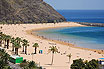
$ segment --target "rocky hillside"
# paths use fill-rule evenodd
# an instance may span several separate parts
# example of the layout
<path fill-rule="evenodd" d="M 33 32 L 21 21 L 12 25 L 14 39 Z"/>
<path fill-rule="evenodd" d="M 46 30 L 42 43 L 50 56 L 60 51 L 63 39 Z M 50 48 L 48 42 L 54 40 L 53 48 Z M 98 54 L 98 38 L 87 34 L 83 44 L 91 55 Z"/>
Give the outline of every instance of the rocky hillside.
<path fill-rule="evenodd" d="M 46 22 L 50 23 L 51 22 L 62 22 L 67 20 L 55 10 L 49 5 L 42 0 L 0 0 L 0 22 L 7 23 L 41 23 Z"/>

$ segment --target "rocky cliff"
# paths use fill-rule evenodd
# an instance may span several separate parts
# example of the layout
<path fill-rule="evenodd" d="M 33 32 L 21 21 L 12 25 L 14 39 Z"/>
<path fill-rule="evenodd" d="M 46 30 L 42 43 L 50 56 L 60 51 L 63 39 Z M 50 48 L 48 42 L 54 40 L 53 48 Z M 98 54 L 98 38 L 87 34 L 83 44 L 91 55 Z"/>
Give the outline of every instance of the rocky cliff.
<path fill-rule="evenodd" d="M 49 5 L 42 0 L 0 0 L 0 22 L 13 23 L 38 23 L 49 22 L 47 23 L 54 22 L 62 22 L 67 20 L 55 10 Z"/>

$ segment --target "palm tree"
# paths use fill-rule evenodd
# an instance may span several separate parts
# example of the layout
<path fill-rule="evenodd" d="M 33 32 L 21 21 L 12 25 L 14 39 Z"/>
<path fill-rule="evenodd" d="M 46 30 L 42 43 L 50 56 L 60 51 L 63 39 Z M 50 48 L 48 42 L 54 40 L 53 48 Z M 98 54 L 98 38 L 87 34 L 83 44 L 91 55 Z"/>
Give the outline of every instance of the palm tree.
<path fill-rule="evenodd" d="M 6 37 L 7 45 L 7 49 L 9 49 L 9 45 L 11 38 L 11 36 L 7 35 Z"/>
<path fill-rule="evenodd" d="M 69 62 L 70 64 L 71 55 L 72 57 L 71 53 L 66 56 L 69 58 Z"/>
<path fill-rule="evenodd" d="M 36 52 L 38 47 L 39 47 L 38 43 L 36 43 L 32 46 L 35 47 L 35 53 L 34 54 L 38 53 Z"/>
<path fill-rule="evenodd" d="M 2 34 L 2 39 L 4 44 L 4 48 L 6 48 L 6 35 L 4 34 Z"/>
<path fill-rule="evenodd" d="M 0 48 L 2 46 L 2 42 L 3 38 L 1 32 L 0 34 Z"/>
<path fill-rule="evenodd" d="M 2 45 L 2 37 L 0 35 L 0 48 Z"/>
<path fill-rule="evenodd" d="M 24 46 L 25 48 L 25 54 L 27 54 L 27 46 L 29 46 L 28 42 L 29 43 L 25 38 L 22 42 L 23 42 L 22 47 L 23 45 L 23 53 L 24 51 Z"/>
<path fill-rule="evenodd" d="M 18 55 L 18 49 L 21 48 L 21 45 L 17 42 L 16 41 L 12 44 L 14 44 L 15 50 L 15 54 Z"/>
<path fill-rule="evenodd" d="M 18 37 L 16 37 L 16 41 L 20 44 L 21 41 L 22 43 L 22 39 Z"/>
<path fill-rule="evenodd" d="M 3 41 L 4 45 L 4 49 L 6 44 L 5 40 L 5 36 L 7 35 L 3 34 L 1 36 L 1 44 Z M 2 47 L 2 44 L 1 45 Z"/>
<path fill-rule="evenodd" d="M 4 34 L 2 37 L 4 41 L 5 39 L 4 48 L 8 47 L 6 48 L 9 49 L 9 44 L 11 37 L 12 36 L 6 35 Z"/>
<path fill-rule="evenodd" d="M 51 66 L 53 63 L 54 53 L 58 53 L 58 48 L 57 50 L 56 46 L 51 46 L 49 47 L 50 49 L 48 51 L 49 53 L 52 52 L 52 59 Z"/>
<path fill-rule="evenodd" d="M 22 42 L 23 49 L 22 52 L 24 52 L 24 49 L 25 45 L 28 41 L 25 39 L 23 39 Z"/>
<path fill-rule="evenodd" d="M 2 43 L 5 39 L 5 37 L 6 35 L 1 32 L 0 33 L 0 45 L 2 48 Z"/>
<path fill-rule="evenodd" d="M 16 41 L 14 37 L 11 39 L 12 47 L 12 51 L 14 51 L 14 44 L 12 44 Z"/>

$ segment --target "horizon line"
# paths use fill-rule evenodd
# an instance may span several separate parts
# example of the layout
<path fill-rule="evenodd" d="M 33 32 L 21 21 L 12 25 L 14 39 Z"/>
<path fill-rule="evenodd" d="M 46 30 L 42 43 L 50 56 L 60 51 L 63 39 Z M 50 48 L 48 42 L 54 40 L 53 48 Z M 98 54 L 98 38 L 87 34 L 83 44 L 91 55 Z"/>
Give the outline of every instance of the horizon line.
<path fill-rule="evenodd" d="M 92 10 L 90 9 L 54 9 L 57 10 Z M 100 10 L 102 9 L 91 9 L 94 10 Z M 104 10 L 103 8 L 102 11 L 103 10 Z"/>

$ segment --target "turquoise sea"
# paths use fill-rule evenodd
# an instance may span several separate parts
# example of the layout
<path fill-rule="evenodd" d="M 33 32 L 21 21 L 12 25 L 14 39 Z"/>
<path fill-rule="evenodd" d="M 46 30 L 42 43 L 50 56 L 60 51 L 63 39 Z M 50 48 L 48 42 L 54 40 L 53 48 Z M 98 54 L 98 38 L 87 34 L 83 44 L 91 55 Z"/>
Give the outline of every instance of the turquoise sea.
<path fill-rule="evenodd" d="M 64 27 L 66 28 L 59 28 L 55 29 L 43 30 L 37 31 L 38 33 L 38 35 L 43 36 L 49 39 L 52 39 L 59 40 L 74 44 L 77 46 L 87 48 L 98 49 L 102 49 L 103 51 L 104 47 L 104 27 L 66 27 L 68 28 Z M 82 22 L 97 23 L 104 23 L 104 10 L 56 10 L 68 20 L 66 21 L 77 22 Z"/>
<path fill-rule="evenodd" d="M 104 27 L 66 27 L 62 28 L 58 28 L 45 30 L 36 31 L 34 31 L 39 33 L 37 33 L 39 36 L 43 36 L 49 39 L 51 39 L 63 41 L 74 44 L 77 46 L 87 48 L 95 49 L 99 49 L 103 50 L 104 48 Z"/>

